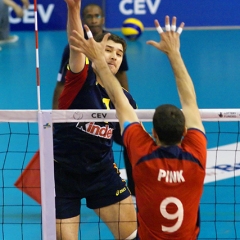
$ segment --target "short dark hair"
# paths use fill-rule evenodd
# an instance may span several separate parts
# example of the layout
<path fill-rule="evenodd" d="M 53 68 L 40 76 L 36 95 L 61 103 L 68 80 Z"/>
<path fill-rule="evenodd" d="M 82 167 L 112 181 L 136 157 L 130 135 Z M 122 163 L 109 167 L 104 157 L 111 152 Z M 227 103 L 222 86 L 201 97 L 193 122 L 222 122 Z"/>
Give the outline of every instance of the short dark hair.
<path fill-rule="evenodd" d="M 100 8 L 102 7 L 97 4 L 92 3 L 87 5 L 82 9 L 82 17 L 84 17 L 86 8 L 91 7 L 98 7 L 99 8 L 101 12 L 101 16 L 104 17 L 104 13 L 102 8 Z"/>
<path fill-rule="evenodd" d="M 125 40 L 119 36 L 111 33 L 111 34 L 108 39 L 109 40 L 111 40 L 115 42 L 115 43 L 119 43 L 122 44 L 123 48 L 123 53 L 125 53 L 127 48 L 127 44 Z M 96 40 L 94 41 L 101 42 L 104 36 L 107 32 L 105 32 L 103 33 L 96 36 L 95 37 L 94 39 Z"/>
<path fill-rule="evenodd" d="M 173 105 L 169 104 L 165 104 L 156 108 L 155 111 L 153 118 L 153 127 L 157 134 L 160 141 L 166 145 L 174 145 L 180 142 L 182 138 L 185 127 L 185 118 L 183 113 L 180 109 Z"/>

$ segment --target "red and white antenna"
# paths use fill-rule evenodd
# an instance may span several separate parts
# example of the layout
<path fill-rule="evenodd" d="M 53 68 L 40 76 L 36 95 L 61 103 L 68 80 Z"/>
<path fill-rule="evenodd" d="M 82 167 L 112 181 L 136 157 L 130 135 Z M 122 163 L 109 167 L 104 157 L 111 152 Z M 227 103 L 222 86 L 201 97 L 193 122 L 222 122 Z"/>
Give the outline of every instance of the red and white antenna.
<path fill-rule="evenodd" d="M 39 61 L 39 54 L 38 33 L 38 26 L 37 9 L 37 0 L 34 0 L 34 8 L 35 24 L 35 42 L 36 58 L 36 74 L 37 90 L 37 97 L 38 107 L 38 111 L 42 110 L 41 109 L 40 94 L 40 78 Z"/>

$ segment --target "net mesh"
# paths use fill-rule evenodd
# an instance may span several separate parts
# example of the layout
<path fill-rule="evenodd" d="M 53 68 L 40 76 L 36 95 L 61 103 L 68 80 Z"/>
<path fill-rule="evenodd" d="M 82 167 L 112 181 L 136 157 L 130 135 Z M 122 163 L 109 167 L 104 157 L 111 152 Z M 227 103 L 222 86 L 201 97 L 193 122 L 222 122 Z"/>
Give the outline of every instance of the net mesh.
<path fill-rule="evenodd" d="M 0 204 L 1 214 L 0 223 L 1 221 L 0 230 L 0 239 L 6 240 L 7 239 L 13 239 L 13 235 L 17 239 L 34 239 L 37 234 L 40 240 L 42 238 L 41 231 L 41 207 L 30 198 L 14 187 L 14 183 L 36 151 L 38 147 L 38 128 L 37 123 L 30 123 L 0 122 L 0 193 Z"/>
<path fill-rule="evenodd" d="M 199 239 L 240 239 L 240 147 L 239 142 L 240 136 L 240 110 L 236 109 L 202 109 L 201 113 L 204 123 L 208 140 L 208 154 L 206 175 L 203 194 L 200 207 L 201 213 L 201 230 Z M 0 209 L 1 213 L 0 222 L 0 239 L 6 240 L 15 238 L 16 239 L 52 239 L 48 235 L 46 228 L 43 227 L 45 219 L 43 215 L 45 213 L 43 207 L 26 194 L 21 191 L 14 186 L 19 176 L 27 167 L 29 163 L 39 148 L 40 143 L 46 135 L 40 133 L 39 123 L 39 112 L 27 110 L 29 111 L 0 111 Z M 45 111 L 41 111 L 48 115 L 47 122 L 40 121 L 44 129 L 56 122 L 99 121 L 117 121 L 116 114 L 114 110 L 107 111 L 91 110 Z M 113 237 L 103 222 L 95 215 L 93 211 L 87 208 L 83 199 L 81 213 L 81 219 L 79 239 L 113 239 Z M 114 144 L 113 149 L 114 151 L 115 161 L 120 169 L 122 177 L 126 179 L 126 174 L 121 145 Z M 143 123 L 146 130 L 151 132 L 151 121 L 154 110 L 137 110 L 137 114 Z M 48 151 L 45 147 L 43 151 Z M 39 186 L 31 186 L 35 188 Z"/>

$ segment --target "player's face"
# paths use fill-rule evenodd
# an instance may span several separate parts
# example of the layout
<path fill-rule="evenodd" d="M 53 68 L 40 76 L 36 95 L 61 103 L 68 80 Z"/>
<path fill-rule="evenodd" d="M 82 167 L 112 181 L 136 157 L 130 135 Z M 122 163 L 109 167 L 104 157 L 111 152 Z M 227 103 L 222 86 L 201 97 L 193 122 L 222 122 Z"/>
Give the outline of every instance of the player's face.
<path fill-rule="evenodd" d="M 85 8 L 83 15 L 83 23 L 87 25 L 90 29 L 93 34 L 93 36 L 95 36 L 101 33 L 102 33 L 103 29 L 103 24 L 104 26 L 105 19 L 102 15 L 102 10 L 97 6 L 89 6 Z"/>
<path fill-rule="evenodd" d="M 123 47 L 121 43 L 117 43 L 111 40 L 108 40 L 106 45 L 105 52 L 105 58 L 112 73 L 115 74 L 117 73 L 120 66 L 122 62 L 123 56 Z"/>

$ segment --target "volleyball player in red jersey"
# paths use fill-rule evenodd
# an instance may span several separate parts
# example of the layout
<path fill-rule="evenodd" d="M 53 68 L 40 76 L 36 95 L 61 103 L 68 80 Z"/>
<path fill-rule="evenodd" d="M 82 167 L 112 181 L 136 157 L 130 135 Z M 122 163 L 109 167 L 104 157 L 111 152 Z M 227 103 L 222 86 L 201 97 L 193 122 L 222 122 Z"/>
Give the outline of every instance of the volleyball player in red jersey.
<path fill-rule="evenodd" d="M 192 80 L 188 73 L 180 53 L 180 42 L 179 37 L 185 24 L 182 22 L 176 31 L 176 17 L 172 18 L 171 27 L 169 16 L 165 17 L 165 26 L 166 32 L 163 31 L 158 21 L 155 19 L 155 25 L 160 35 L 160 42 L 148 41 L 147 44 L 151 45 L 166 54 L 170 62 L 174 74 L 182 109 L 182 111 L 173 105 L 169 104 L 162 105 L 156 108 L 153 118 L 153 136 L 155 140 L 148 135 L 143 129 L 135 112 L 124 95 L 118 82 L 111 73 L 103 57 L 102 50 L 107 40 L 107 35 L 101 43 L 96 43 L 92 38 L 87 41 L 80 36 L 77 32 L 73 32 L 70 44 L 73 49 L 80 51 L 85 54 L 93 61 L 95 69 L 103 81 L 107 92 L 116 109 L 120 124 L 124 143 L 127 148 L 128 154 L 132 165 L 134 178 L 138 213 L 138 239 L 144 240 L 167 239 L 189 240 L 196 239 L 199 233 L 199 206 L 203 188 L 206 164 L 207 141 L 196 99 L 196 96 Z M 90 31 L 86 25 L 85 30 Z"/>

